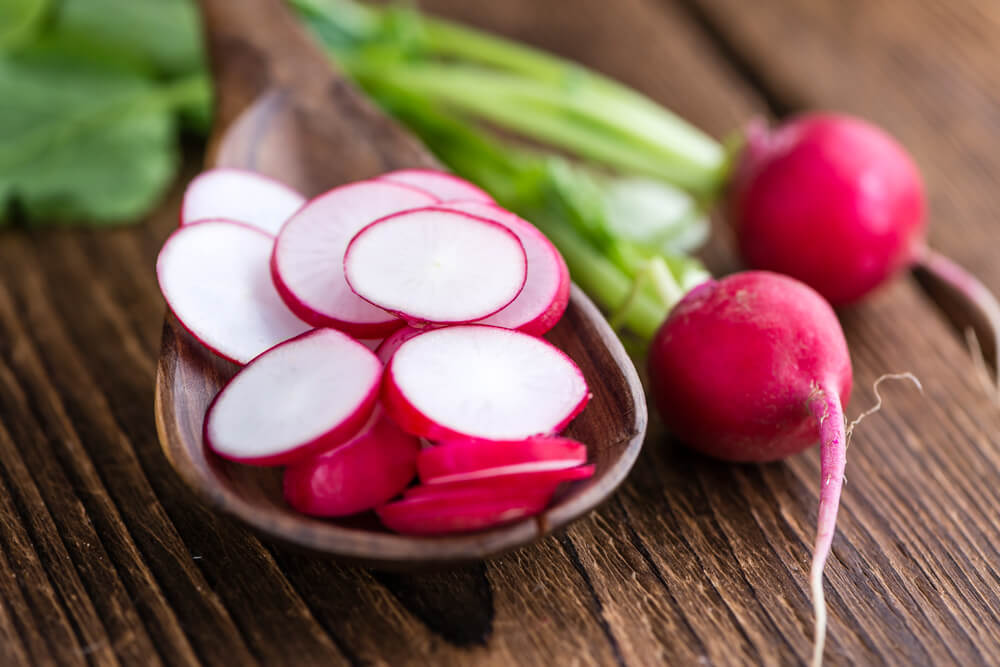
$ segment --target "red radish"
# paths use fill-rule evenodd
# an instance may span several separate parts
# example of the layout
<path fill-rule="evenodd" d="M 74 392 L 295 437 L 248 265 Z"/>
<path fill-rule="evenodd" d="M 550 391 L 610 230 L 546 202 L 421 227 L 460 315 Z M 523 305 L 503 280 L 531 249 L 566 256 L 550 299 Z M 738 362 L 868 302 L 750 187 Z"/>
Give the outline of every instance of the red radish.
<path fill-rule="evenodd" d="M 419 498 L 402 500 L 378 507 L 376 511 L 384 525 L 395 532 L 416 535 L 438 535 L 460 532 L 471 532 L 504 524 L 543 512 L 549 500 L 536 497 L 526 497 L 522 499 L 506 499 L 471 502 L 445 496 L 431 499 Z"/>
<path fill-rule="evenodd" d="M 398 318 L 370 304 L 353 293 L 344 278 L 342 263 L 348 243 L 357 232 L 375 220 L 391 214 L 436 203 L 436 199 L 416 189 L 387 182 L 367 181 L 338 187 L 312 200 L 287 221 L 277 239 L 271 261 L 272 276 L 279 292 L 290 308 L 302 319 L 316 326 L 332 326 L 360 338 L 377 338 L 387 335 L 403 324 Z"/>
<path fill-rule="evenodd" d="M 474 321 L 490 315 L 510 304 L 523 289 L 527 273 L 527 261 L 524 249 L 517 236 L 504 226 L 488 220 L 445 209 L 427 208 L 390 215 L 367 226 L 352 239 L 344 256 L 344 274 L 351 289 L 363 299 L 412 323 L 461 323 Z"/>
<path fill-rule="evenodd" d="M 434 196 L 442 202 L 463 201 L 477 201 L 487 203 L 494 203 L 492 197 L 480 188 L 465 180 L 446 172 L 424 169 L 408 169 L 396 171 L 381 175 L 379 179 L 410 186 L 424 191 Z"/>
<path fill-rule="evenodd" d="M 403 326 L 384 339 L 375 350 L 376 355 L 383 364 L 388 364 L 392 356 L 401 345 L 408 340 L 428 330 L 427 328 L 417 328 L 409 326 Z"/>
<path fill-rule="evenodd" d="M 284 184 L 254 172 L 228 168 L 218 168 L 204 172 L 193 179 L 186 189 L 181 209 L 181 225 L 209 219 L 227 219 L 244 223 L 276 236 L 282 226 L 306 201 L 302 195 Z"/>
<path fill-rule="evenodd" d="M 587 457 L 586 446 L 571 439 L 558 437 L 533 437 L 520 442 L 502 443 L 487 443 L 476 441 L 459 441 L 424 449 L 419 456 L 417 464 L 420 478 L 423 483 L 429 485 L 467 482 L 505 476 L 569 470 L 583 465 Z"/>
<path fill-rule="evenodd" d="M 216 354 L 242 365 L 273 345 L 307 331 L 310 327 L 295 316 L 284 304 L 271 282 L 268 264 L 274 239 L 264 232 L 248 225 L 226 221 L 205 221 L 180 227 L 168 238 L 159 254 L 156 269 L 160 288 L 170 308 L 185 329 Z"/>
<path fill-rule="evenodd" d="M 497 475 L 460 481 L 428 483 L 406 489 L 404 493 L 405 498 L 423 497 L 443 492 L 468 492 L 469 496 L 479 493 L 491 493 L 495 495 L 509 495 L 523 489 L 553 490 L 563 483 L 587 479 L 593 476 L 596 469 L 595 465 L 579 465 L 575 467 L 551 470 L 541 470 Z"/>
<path fill-rule="evenodd" d="M 649 370 L 654 398 L 665 423 L 687 445 L 706 454 L 731 461 L 772 461 L 807 449 L 819 438 L 821 445 L 821 470 L 820 501 L 810 583 L 816 616 L 816 652 L 822 656 L 826 617 L 822 585 L 823 570 L 831 546 L 846 464 L 845 420 L 842 406 L 848 400 L 852 382 L 850 358 L 843 333 L 831 306 L 813 289 L 789 277 L 762 271 L 747 271 L 696 287 L 678 303 L 658 332 L 650 349 Z"/>
<path fill-rule="evenodd" d="M 566 263 L 554 245 L 531 223 L 495 205 L 478 202 L 457 202 L 446 204 L 447 208 L 460 211 L 491 220 L 503 225 L 516 234 L 524 247 L 527 258 L 527 275 L 524 287 L 516 299 L 502 310 L 480 321 L 480 323 L 514 329 L 538 336 L 547 332 L 559 321 L 568 305 L 571 281 Z"/>
<path fill-rule="evenodd" d="M 287 468 L 284 475 L 284 495 L 289 504 L 299 512 L 316 516 L 345 516 L 371 509 L 386 502 L 401 492 L 416 475 L 416 458 L 421 448 L 418 439 L 403 432 L 377 409 L 366 426 L 347 443 L 307 461 Z"/>
<path fill-rule="evenodd" d="M 590 397 L 582 372 L 567 355 L 542 339 L 511 330 L 481 325 L 465 325 L 432 330 L 406 341 L 394 354 L 387 368 L 381 396 L 386 410 L 405 431 L 436 441 L 471 439 L 509 442 L 523 440 L 533 435 L 558 433 L 583 409 Z"/>
<path fill-rule="evenodd" d="M 259 356 L 232 378 L 214 399 L 207 412 L 204 429 L 205 443 L 223 458 L 255 465 L 280 465 L 299 462 L 346 442 L 367 422 L 375 406 L 383 367 L 372 352 L 342 333 L 331 329 L 318 329 L 276 346 Z"/>

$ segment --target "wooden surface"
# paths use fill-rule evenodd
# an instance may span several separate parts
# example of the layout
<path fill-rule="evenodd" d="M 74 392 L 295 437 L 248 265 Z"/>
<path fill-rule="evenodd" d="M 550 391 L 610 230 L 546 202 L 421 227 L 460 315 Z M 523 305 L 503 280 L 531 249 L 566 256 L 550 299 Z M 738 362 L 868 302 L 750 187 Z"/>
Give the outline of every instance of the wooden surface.
<path fill-rule="evenodd" d="M 163 308 L 151 271 L 156 250 L 175 223 L 181 185 L 145 225 L 116 231 L 3 232 L 0 245 L 0 664 L 324 664 L 797 664 L 809 654 L 811 619 L 805 584 L 819 473 L 816 451 L 768 466 L 727 466 L 688 453 L 662 436 L 651 437 L 627 485 L 597 512 L 559 535 L 490 562 L 437 574 L 409 575 L 349 568 L 263 542 L 199 505 L 160 453 L 152 418 L 153 382 Z M 563 53 L 636 86 L 720 137 L 755 113 L 821 105 L 861 112 L 890 127 L 914 151 L 930 185 L 933 243 L 978 272 L 993 289 L 1000 290 L 1000 265 L 994 259 L 998 229 L 1000 154 L 992 148 L 1000 110 L 996 45 L 1000 38 L 1000 8 L 989 2 L 844 2 L 840 0 L 577 0 L 558 3 L 432 1 L 427 7 Z M 874 402 L 870 384 L 882 372 L 910 370 L 924 381 L 924 396 L 902 386 L 886 387 L 886 409 L 860 426 L 851 448 L 842 513 L 826 578 L 831 617 L 827 664 L 1000 664 L 1000 445 L 1000 412 L 982 392 L 961 339 L 916 282 L 908 277 L 842 315 L 857 372 L 852 416 Z M 709 253 L 715 269 L 732 267 L 724 235 Z"/>

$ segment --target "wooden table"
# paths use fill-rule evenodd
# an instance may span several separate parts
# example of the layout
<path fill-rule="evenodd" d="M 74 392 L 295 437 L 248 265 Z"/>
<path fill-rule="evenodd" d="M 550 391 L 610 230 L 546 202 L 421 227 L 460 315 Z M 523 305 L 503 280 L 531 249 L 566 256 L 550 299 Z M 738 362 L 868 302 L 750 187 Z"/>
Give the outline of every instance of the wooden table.
<path fill-rule="evenodd" d="M 354 569 L 267 544 L 201 506 L 173 473 L 158 447 L 152 416 L 153 377 L 164 308 L 152 272 L 157 248 L 175 224 L 181 182 L 166 202 L 142 225 L 113 231 L 2 232 L 0 240 L 0 664 L 158 665 L 512 664 L 794 664 L 809 656 L 812 618 L 805 578 L 817 501 L 818 457 L 814 450 L 781 464 L 742 467 L 715 463 L 652 435 L 628 484 L 598 511 L 560 535 L 497 560 L 455 571 L 410 576 Z M 862 3 L 837 0 L 576 0 L 570 2 L 433 0 L 425 7 L 571 56 L 642 90 L 720 137 L 756 114 L 825 106 L 858 112 L 890 128 L 915 154 L 929 183 L 933 244 L 975 270 L 995 290 L 1000 290 L 998 250 L 1000 85 L 1000 5 L 987 1 Z M 880 373 L 907 370 L 922 378 L 925 395 L 900 385 L 886 387 L 887 407 L 862 425 L 851 448 L 846 491 L 827 584 L 831 618 L 827 664 L 1000 664 L 1000 410 L 981 388 L 962 338 L 917 282 L 907 277 L 842 315 L 857 373 L 851 415 L 873 404 L 872 382 Z M 733 266 L 721 229 L 709 257 L 717 271 Z"/>

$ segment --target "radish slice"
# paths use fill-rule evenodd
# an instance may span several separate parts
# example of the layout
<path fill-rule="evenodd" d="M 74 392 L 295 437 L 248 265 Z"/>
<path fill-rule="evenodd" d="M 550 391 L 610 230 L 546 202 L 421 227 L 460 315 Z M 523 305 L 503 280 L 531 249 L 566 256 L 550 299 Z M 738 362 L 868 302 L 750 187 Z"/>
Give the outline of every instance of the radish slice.
<path fill-rule="evenodd" d="M 247 224 L 273 235 L 277 235 L 282 226 L 306 201 L 302 195 L 284 184 L 254 172 L 228 168 L 219 168 L 204 172 L 193 179 L 186 189 L 181 209 L 181 225 L 209 219 L 227 219 Z"/>
<path fill-rule="evenodd" d="M 406 185 L 417 188 L 434 196 L 442 202 L 463 201 L 477 201 L 487 203 L 494 203 L 493 198 L 483 190 L 469 182 L 450 173 L 433 170 L 419 169 L 407 169 L 396 171 L 381 175 L 378 179 Z"/>
<path fill-rule="evenodd" d="M 507 523 L 543 512 L 548 501 L 536 498 L 526 498 L 519 500 L 504 500 L 475 503 L 458 502 L 451 498 L 436 499 L 432 502 L 419 498 L 407 499 L 384 505 L 375 511 L 388 529 L 404 534 L 419 535 L 439 535 L 458 532 L 468 532 L 480 530 Z"/>
<path fill-rule="evenodd" d="M 465 482 L 518 474 L 532 474 L 573 469 L 585 463 L 587 455 L 586 446 L 569 438 L 551 437 L 534 437 L 521 442 L 503 443 L 486 443 L 475 441 L 454 442 L 423 450 L 418 459 L 418 470 L 422 483 L 429 485 Z"/>
<path fill-rule="evenodd" d="M 561 483 L 566 482 L 587 479 L 594 475 L 595 469 L 593 464 L 557 470 L 543 470 L 501 475 L 458 481 L 424 484 L 406 489 L 404 498 L 430 497 L 440 493 L 460 494 L 470 499 L 476 498 L 482 495 L 489 495 L 496 498 L 535 492 L 543 495 L 547 492 L 550 496 Z"/>
<path fill-rule="evenodd" d="M 478 202 L 457 202 L 444 205 L 448 208 L 491 220 L 505 226 L 518 236 L 525 250 L 528 262 L 526 282 L 523 289 L 516 299 L 502 310 L 480 321 L 479 323 L 520 330 L 533 335 L 539 336 L 550 330 L 561 318 L 568 304 L 570 291 L 570 276 L 564 260 L 553 244 L 531 223 L 495 205 Z"/>
<path fill-rule="evenodd" d="M 181 227 L 168 238 L 157 259 L 157 276 L 161 290 L 170 308 L 182 325 L 196 338 L 217 355 L 243 365 L 273 345 L 305 332 L 311 328 L 288 310 L 275 289 L 270 277 L 268 263 L 274 239 L 264 232 L 248 225 L 226 221 L 205 221 Z"/>
<path fill-rule="evenodd" d="M 383 401 L 387 411 L 405 431 L 437 441 L 451 441 L 468 438 L 495 441 L 520 441 L 533 436 L 558 432 L 583 409 L 590 397 L 583 375 L 574 362 L 562 352 L 542 339 L 511 330 L 479 325 L 467 325 L 432 330 L 406 341 L 394 354 L 388 366 L 382 392 Z"/>
<path fill-rule="evenodd" d="M 511 303 L 523 288 L 527 271 L 527 261 L 524 249 L 516 235 L 500 224 L 458 212 L 434 208 L 426 208 L 392 215 L 375 222 L 361 230 L 351 241 L 344 257 L 344 274 L 351 289 L 365 300 L 410 322 L 429 323 L 462 323 L 478 320 L 494 313 Z"/>
<path fill-rule="evenodd" d="M 272 257 L 272 275 L 279 292 L 293 312 L 312 325 L 335 327 L 360 338 L 376 338 L 385 336 L 404 324 L 398 318 L 370 304 L 353 293 L 344 278 L 342 264 L 347 244 L 358 231 L 379 218 L 408 209 L 424 207 L 437 202 L 432 196 L 412 188 L 387 182 L 365 181 L 336 188 L 312 200 L 289 219 L 278 236 Z"/>
<path fill-rule="evenodd" d="M 408 340 L 429 330 L 426 328 L 417 328 L 409 326 L 404 326 L 393 333 L 382 341 L 380 345 L 375 349 L 375 354 L 383 364 L 387 364 L 394 353 L 402 344 Z"/>
<path fill-rule="evenodd" d="M 205 441 L 211 449 L 224 458 L 255 465 L 277 465 L 294 463 L 341 444 L 353 436 L 367 421 L 375 407 L 382 366 L 372 352 L 342 333 L 331 329 L 318 329 L 278 345 L 258 357 L 233 377 L 214 399 L 207 412 L 204 430 Z"/>
<path fill-rule="evenodd" d="M 316 516 L 344 516 L 371 509 L 387 501 L 401 492 L 416 474 L 416 457 L 420 450 L 420 440 L 403 432 L 377 408 L 366 426 L 347 443 L 306 462 L 286 468 L 284 476 L 284 495 L 289 504 L 299 512 Z"/>

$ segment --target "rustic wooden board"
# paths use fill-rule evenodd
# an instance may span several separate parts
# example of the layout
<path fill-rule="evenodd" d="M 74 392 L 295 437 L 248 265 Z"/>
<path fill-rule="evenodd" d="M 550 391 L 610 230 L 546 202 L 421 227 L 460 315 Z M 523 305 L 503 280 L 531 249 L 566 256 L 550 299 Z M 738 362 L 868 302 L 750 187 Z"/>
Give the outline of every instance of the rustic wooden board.
<path fill-rule="evenodd" d="M 152 419 L 153 380 L 163 309 L 151 268 L 159 245 L 175 224 L 180 184 L 156 214 L 140 227 L 111 231 L 10 232 L 0 233 L 0 664 L 116 665 L 275 664 L 793 664 L 809 655 L 811 618 L 805 583 L 816 501 L 818 458 L 812 451 L 783 464 L 738 467 L 715 463 L 675 446 L 662 435 L 651 438 L 628 484 L 602 509 L 558 536 L 488 563 L 422 576 L 353 569 L 265 543 L 200 506 L 162 457 Z M 852 22 L 841 3 L 760 2 L 752 15 L 740 3 L 706 0 L 695 9 L 663 0 L 471 3 L 435 0 L 428 7 L 564 53 L 636 86 L 720 136 L 780 96 L 783 105 L 823 104 L 862 111 L 889 125 L 915 150 L 931 184 L 934 217 L 951 220 L 962 235 L 936 230 L 933 241 L 1000 287 L 1000 272 L 989 259 L 996 162 L 989 145 L 992 82 L 1000 75 L 986 48 L 1000 30 L 986 2 L 968 19 L 956 9 L 913 3 L 913 13 L 852 3 L 850 11 L 869 14 Z M 887 411 L 866 421 L 852 445 L 841 521 L 827 575 L 831 618 L 828 664 L 997 664 L 1000 632 L 997 410 L 982 393 L 963 345 L 915 282 L 905 279 L 842 316 L 855 361 L 857 389 L 848 411 L 854 415 L 872 403 L 871 381 L 884 371 L 911 370 L 926 383 L 923 397 L 903 385 L 886 388 Z M 714 268 L 732 266 L 723 237 L 709 253 Z"/>

